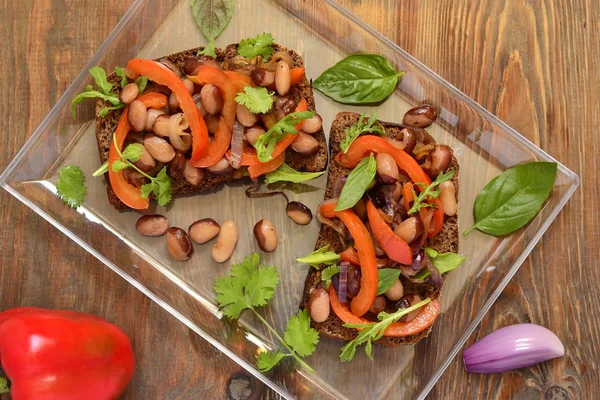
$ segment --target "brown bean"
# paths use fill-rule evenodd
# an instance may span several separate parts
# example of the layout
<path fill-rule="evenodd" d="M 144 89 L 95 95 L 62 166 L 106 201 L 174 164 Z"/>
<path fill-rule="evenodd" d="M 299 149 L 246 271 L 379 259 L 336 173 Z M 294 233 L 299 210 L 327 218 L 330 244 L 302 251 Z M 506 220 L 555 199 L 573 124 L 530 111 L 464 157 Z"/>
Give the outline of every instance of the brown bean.
<path fill-rule="evenodd" d="M 140 75 L 127 68 L 123 68 L 123 71 L 126 77 L 130 80 L 136 80 Z"/>
<path fill-rule="evenodd" d="M 199 168 L 193 167 L 188 160 L 184 167 L 183 175 L 187 182 L 195 186 L 199 186 L 203 182 L 204 178 L 204 170 Z"/>
<path fill-rule="evenodd" d="M 161 215 L 144 215 L 139 218 L 136 224 L 136 230 L 141 234 L 147 236 L 155 237 L 160 236 L 166 233 L 169 225 L 168 219 Z"/>
<path fill-rule="evenodd" d="M 416 294 L 409 294 L 402 297 L 399 301 L 395 303 L 394 307 L 396 310 L 403 309 L 407 308 L 421 301 L 422 300 L 420 296 Z M 409 322 L 416 318 L 421 311 L 422 311 L 422 307 L 413 311 L 408 314 L 401 317 L 400 322 Z"/>
<path fill-rule="evenodd" d="M 219 90 L 215 85 L 211 84 L 207 84 L 202 87 L 200 94 L 201 96 L 201 101 L 203 106 L 208 113 L 213 115 L 218 114 L 221 110 L 223 106 L 224 102 L 223 98 Z"/>
<path fill-rule="evenodd" d="M 156 109 L 151 108 L 147 110 L 147 116 L 146 120 L 145 131 L 150 132 L 152 132 L 154 124 L 159 116 L 165 114 L 164 111 Z"/>
<path fill-rule="evenodd" d="M 327 292 L 323 287 L 316 288 L 311 294 L 308 305 L 308 309 L 311 319 L 315 322 L 320 323 L 326 321 L 330 313 L 330 307 L 329 296 Z"/>
<path fill-rule="evenodd" d="M 155 119 L 151 129 L 156 135 L 164 137 L 168 137 L 170 130 L 170 126 L 169 122 L 170 116 L 164 113 L 158 115 Z"/>
<path fill-rule="evenodd" d="M 399 224 L 394 231 L 394 233 L 407 243 L 411 242 L 421 235 L 423 231 L 423 227 L 422 222 L 418 219 L 414 217 L 410 217 Z"/>
<path fill-rule="evenodd" d="M 126 137 L 126 140 L 131 142 L 136 143 L 143 144 L 143 142 L 144 134 L 137 132 L 129 132 Z"/>
<path fill-rule="evenodd" d="M 142 148 L 142 152 L 140 158 L 133 164 L 141 170 L 145 172 L 147 172 L 151 170 L 156 167 L 156 161 L 143 145 L 140 147 Z"/>
<path fill-rule="evenodd" d="M 299 202 L 295 201 L 290 201 L 286 207 L 286 213 L 288 217 L 298 225 L 307 225 L 312 221 L 313 217 L 311 210 L 305 205 Z"/>
<path fill-rule="evenodd" d="M 219 234 L 220 230 L 220 226 L 214 219 L 210 218 L 205 218 L 197 221 L 191 224 L 188 230 L 189 235 L 194 242 L 199 244 L 203 244 L 211 240 Z"/>
<path fill-rule="evenodd" d="M 401 142 L 403 145 L 403 150 L 409 153 L 413 151 L 417 141 L 415 132 L 411 129 L 407 128 L 403 128 L 401 132 L 402 134 L 402 138 Z"/>
<path fill-rule="evenodd" d="M 262 127 L 258 126 L 254 126 L 247 129 L 246 128 L 245 137 L 246 141 L 252 145 L 253 146 L 260 136 L 264 134 L 266 132 L 265 131 Z"/>
<path fill-rule="evenodd" d="M 258 245 L 260 249 L 266 252 L 270 252 L 274 251 L 277 247 L 278 243 L 278 238 L 277 233 L 273 224 L 270 220 L 266 219 L 262 219 L 255 224 L 253 231 Z"/>
<path fill-rule="evenodd" d="M 164 139 L 155 135 L 149 134 L 144 137 L 144 146 L 149 153 L 153 157 L 160 162 L 166 163 L 172 160 L 175 156 L 175 151 L 173 147 Z"/>
<path fill-rule="evenodd" d="M 293 99 L 289 99 L 286 97 L 279 97 L 275 104 L 276 104 L 276 109 L 278 112 L 278 119 L 281 119 L 286 116 L 293 112 L 297 107 L 297 103 Z"/>
<path fill-rule="evenodd" d="M 134 169 L 132 168 L 125 168 L 123 171 L 124 177 L 127 182 L 139 188 L 143 185 L 147 183 L 147 178 L 145 177 L 140 173 Z"/>
<path fill-rule="evenodd" d="M 135 100 L 139 94 L 139 86 L 135 83 L 128 83 L 123 89 L 119 98 L 121 102 L 125 104 L 129 104 Z"/>
<path fill-rule="evenodd" d="M 190 95 L 194 93 L 194 89 L 195 89 L 194 83 L 190 80 L 186 78 L 182 80 L 186 88 Z"/>
<path fill-rule="evenodd" d="M 406 112 L 403 118 L 403 124 L 406 125 L 420 128 L 424 128 L 429 126 L 435 121 L 437 117 L 437 113 L 431 105 L 427 104 L 425 104 L 412 108 Z"/>
<path fill-rule="evenodd" d="M 223 223 L 221 227 L 217 242 L 212 248 L 212 258 L 218 263 L 222 263 L 226 261 L 231 257 L 239 239 L 239 233 L 236 225 L 234 221 L 228 220 Z"/>
<path fill-rule="evenodd" d="M 142 101 L 138 100 L 133 100 L 129 106 L 128 119 L 134 131 L 139 132 L 144 130 L 146 122 L 147 115 L 147 111 L 146 107 Z"/>
<path fill-rule="evenodd" d="M 291 77 L 290 68 L 287 62 L 283 61 L 278 61 L 277 68 L 275 74 L 275 84 L 277 92 L 280 96 L 284 96 L 289 92 L 291 84 Z"/>
<path fill-rule="evenodd" d="M 451 181 L 446 181 L 439 185 L 440 190 L 440 194 L 439 196 L 444 212 L 447 216 L 452 216 L 456 214 L 457 210 L 457 204 L 455 194 L 455 184 Z"/>
<path fill-rule="evenodd" d="M 446 170 L 450 164 L 452 160 L 452 151 L 449 146 L 443 145 L 436 145 L 434 149 L 430 153 L 426 161 L 422 166 L 423 169 L 429 176 L 433 178 L 437 177 L 440 173 Z"/>
<path fill-rule="evenodd" d="M 179 101 L 175 93 L 173 92 L 172 92 L 169 97 L 169 101 L 168 104 L 171 112 L 174 112 L 178 110 L 179 108 Z"/>
<path fill-rule="evenodd" d="M 346 269 L 347 267 L 347 295 L 351 297 L 355 297 L 359 293 L 361 285 L 361 272 L 360 267 L 350 263 L 348 263 Z"/>
<path fill-rule="evenodd" d="M 393 157 L 386 153 L 377 153 L 376 158 L 377 173 L 380 179 L 385 183 L 393 183 L 398 180 L 400 176 L 398 167 Z"/>
<path fill-rule="evenodd" d="M 400 280 L 398 278 L 391 287 L 384 293 L 387 298 L 392 301 L 398 301 L 402 297 L 404 293 L 403 286 Z"/>
<path fill-rule="evenodd" d="M 236 104 L 236 115 L 237 119 L 243 126 L 248 127 L 252 127 L 258 120 L 258 116 L 252 113 L 248 108 L 240 104 Z"/>
<path fill-rule="evenodd" d="M 168 176 L 174 179 L 178 178 L 182 176 L 186 165 L 186 160 L 184 155 L 178 152 L 177 151 L 174 158 L 170 161 L 168 165 L 167 172 Z"/>
<path fill-rule="evenodd" d="M 170 227 L 167 232 L 167 247 L 168 251 L 172 258 L 178 261 L 184 261 L 190 258 L 193 252 L 193 247 L 189 236 L 183 229 L 176 227 Z"/>
<path fill-rule="evenodd" d="M 322 125 L 322 119 L 320 115 L 316 114 L 316 115 L 310 118 L 303 121 L 301 129 L 304 132 L 309 134 L 313 134 L 317 132 L 321 129 Z"/>
<path fill-rule="evenodd" d="M 387 305 L 387 301 L 383 295 L 379 295 L 377 296 L 376 296 L 374 301 L 370 308 L 369 307 L 369 312 L 370 312 L 376 315 L 383 311 L 385 311 Z"/>
<path fill-rule="evenodd" d="M 320 147 L 318 141 L 312 136 L 301 131 L 300 131 L 290 146 L 292 150 L 296 151 L 296 152 L 305 156 L 310 156 L 314 155 L 318 152 Z"/>
<path fill-rule="evenodd" d="M 197 57 L 191 57 L 187 59 L 186 58 L 183 68 L 184 73 L 187 75 L 197 75 L 199 70 L 202 63 Z"/>
<path fill-rule="evenodd" d="M 274 73 L 263 68 L 255 68 L 251 73 L 251 77 L 255 84 L 259 86 L 266 87 L 272 85 L 275 81 L 275 75 Z"/>
<path fill-rule="evenodd" d="M 205 122 L 207 126 L 207 131 L 208 129 L 209 133 L 213 134 L 217 132 L 220 120 L 220 116 L 218 115 L 210 115 L 205 118 Z"/>
<path fill-rule="evenodd" d="M 197 93 L 192 96 L 192 98 L 193 100 L 202 117 L 205 118 L 208 114 L 203 105 L 202 106 L 201 95 L 200 93 Z"/>
<path fill-rule="evenodd" d="M 234 171 L 234 169 L 230 164 L 227 158 L 224 155 L 218 162 L 213 165 L 206 168 L 211 174 L 216 175 L 223 175 L 228 174 Z"/>

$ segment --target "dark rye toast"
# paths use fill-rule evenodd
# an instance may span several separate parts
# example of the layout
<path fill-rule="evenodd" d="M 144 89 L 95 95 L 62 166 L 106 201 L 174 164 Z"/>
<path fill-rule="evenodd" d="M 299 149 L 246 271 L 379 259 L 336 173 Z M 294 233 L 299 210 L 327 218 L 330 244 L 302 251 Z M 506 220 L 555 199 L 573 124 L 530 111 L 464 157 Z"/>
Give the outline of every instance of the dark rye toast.
<path fill-rule="evenodd" d="M 457 253 L 459 244 L 458 215 L 450 217 L 445 216 L 444 224 L 440 233 L 433 238 L 427 240 L 424 246 L 433 248 L 440 253 L 449 252 Z M 311 321 L 312 327 L 319 331 L 320 335 L 349 342 L 357 336 L 357 330 L 343 327 L 343 323 L 332 310 L 327 320 L 321 323 Z M 336 118 L 331 127 L 329 142 L 331 161 L 340 151 L 339 143 L 345 136 L 345 130 L 357 122 L 361 115 L 351 112 L 342 112 L 337 114 Z M 328 226 L 322 224 L 315 250 L 329 244 L 329 250 L 339 253 L 345 250 L 336 232 Z M 423 298 L 427 297 L 438 300 L 441 296 L 441 289 L 437 289 L 431 283 L 415 284 L 403 281 L 405 294 L 414 293 L 420 294 Z M 335 182 L 341 177 L 347 177 L 351 170 L 343 167 L 332 161 L 329 167 L 328 176 L 324 199 L 331 198 Z M 307 308 L 311 293 L 321 282 L 321 272 L 310 267 L 305 283 L 302 301 L 300 307 L 302 309 Z M 430 334 L 431 326 L 425 330 L 415 335 L 404 337 L 383 337 L 377 343 L 388 346 L 395 346 L 403 344 L 413 344 Z M 436 141 L 423 129 L 414 129 L 417 136 L 417 143 L 432 144 Z M 401 127 L 383 124 L 386 136 L 396 139 L 401 139 Z M 456 170 L 452 180 L 455 186 L 456 199 L 458 200 L 458 179 L 459 167 L 454 155 L 448 169 Z"/>
<path fill-rule="evenodd" d="M 294 169 L 305 172 L 319 172 L 326 169 L 328 157 L 326 141 L 322 127 L 318 132 L 313 135 L 319 143 L 320 148 L 318 153 L 310 157 L 304 156 L 289 149 L 286 152 L 285 162 Z M 96 104 L 96 135 L 101 163 L 107 162 L 113 134 L 115 130 L 121 115 L 121 110 L 110 112 L 105 119 L 99 116 L 99 110 L 110 105 L 103 100 L 98 100 Z M 205 171 L 205 177 L 201 185 L 195 186 L 190 184 L 182 176 L 172 180 L 172 190 L 174 198 L 178 195 L 200 193 L 216 189 L 221 185 L 234 180 L 234 174 L 218 175 L 211 175 L 209 171 Z M 287 96 L 298 103 L 302 98 L 306 99 L 309 110 L 315 110 L 314 96 L 309 82 L 305 76 L 299 84 L 291 88 Z M 196 48 L 176 53 L 165 57 L 181 70 L 187 58 L 194 57 L 201 48 Z M 216 49 L 217 61 L 221 62 L 232 59 L 237 56 L 237 50 L 238 44 L 232 44 L 223 49 Z M 107 178 L 107 193 L 109 201 L 117 210 L 125 210 L 130 209 L 116 196 Z M 280 45 L 272 44 L 275 51 L 284 51 L 289 53 L 294 62 L 291 68 L 304 67 L 303 60 L 299 54 Z M 108 76 L 108 81 L 115 86 L 114 91 L 119 94 L 122 90 L 119 83 L 120 79 L 114 72 Z"/>

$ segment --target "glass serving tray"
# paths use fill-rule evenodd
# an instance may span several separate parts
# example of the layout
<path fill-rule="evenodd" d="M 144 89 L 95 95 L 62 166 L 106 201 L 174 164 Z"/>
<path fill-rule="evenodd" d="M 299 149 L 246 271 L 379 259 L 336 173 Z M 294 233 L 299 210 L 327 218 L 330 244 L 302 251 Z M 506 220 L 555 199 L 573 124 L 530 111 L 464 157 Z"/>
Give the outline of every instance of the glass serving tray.
<path fill-rule="evenodd" d="M 297 263 L 296 258 L 312 252 L 319 229 L 316 220 L 307 226 L 296 226 L 285 214 L 285 205 L 279 198 L 247 199 L 242 184 L 227 186 L 211 194 L 177 198 L 169 208 L 153 206 L 146 212 L 166 214 L 172 226 L 188 227 L 195 220 L 209 216 L 220 222 L 233 218 L 240 230 L 240 240 L 231 262 L 219 265 L 212 261 L 209 244 L 195 247 L 194 256 L 187 262 L 174 262 L 168 255 L 164 238 L 141 237 L 134 228 L 140 212 L 116 212 L 107 201 L 105 179 L 92 177 L 92 172 L 100 165 L 94 132 L 93 101 L 80 104 L 75 122 L 69 115 L 70 100 L 91 82 L 86 70 L 97 64 L 109 71 L 135 57 L 155 58 L 206 43 L 191 17 L 188 0 L 137 0 L 129 10 L 0 178 L 3 187 L 232 359 L 285 398 L 320 399 L 377 399 L 424 398 L 577 187 L 579 177 L 559 163 L 558 177 L 549 199 L 533 222 L 506 238 L 495 238 L 476 231 L 461 238 L 460 251 L 468 260 L 446 279 L 442 301 L 442 310 L 429 337 L 415 345 L 392 348 L 375 347 L 375 362 L 367 359 L 361 347 L 352 363 L 339 363 L 340 342 L 322 338 L 315 354 L 307 359 L 317 374 L 298 369 L 290 362 L 265 375 L 254 369 L 254 357 L 260 349 L 274 349 L 279 343 L 247 312 L 237 324 L 226 321 L 216 307 L 213 292 L 214 279 L 229 272 L 229 266 L 257 249 L 251 229 L 260 218 L 271 218 L 280 235 L 280 245 L 273 254 L 261 254 L 264 265 L 276 265 L 282 280 L 271 303 L 260 312 L 281 333 L 290 315 L 297 311 L 308 266 Z M 326 0 L 285 1 L 237 0 L 233 19 L 216 43 L 220 47 L 269 30 L 278 43 L 298 51 L 305 60 L 308 78 L 314 78 L 348 54 L 355 52 L 379 53 L 389 59 L 398 70 L 408 71 L 395 93 L 376 110 L 382 120 L 400 121 L 406 109 L 426 101 L 442 109 L 437 122 L 428 130 L 437 141 L 451 145 L 460 164 L 459 220 L 461 232 L 473 223 L 472 210 L 475 197 L 490 179 L 513 165 L 528 161 L 553 159 L 380 34 L 334 2 Z M 57 170 L 67 164 L 78 164 L 87 176 L 88 195 L 84 205 L 73 211 L 54 195 Z M 325 176 L 305 184 L 282 186 L 292 200 L 300 200 L 314 210 L 323 197 Z M 326 134 L 337 112 L 345 110 L 364 112 L 370 108 L 339 105 L 315 91 L 317 111 L 322 115 Z"/>

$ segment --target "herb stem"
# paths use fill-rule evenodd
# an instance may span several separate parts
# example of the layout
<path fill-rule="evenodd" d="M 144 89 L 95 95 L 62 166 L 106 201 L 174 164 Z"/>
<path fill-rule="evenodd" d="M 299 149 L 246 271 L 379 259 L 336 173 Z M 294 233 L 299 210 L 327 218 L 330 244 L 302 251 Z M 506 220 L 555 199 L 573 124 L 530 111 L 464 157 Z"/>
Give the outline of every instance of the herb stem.
<path fill-rule="evenodd" d="M 121 159 L 122 160 L 128 164 L 144 176 L 151 180 L 153 182 L 155 178 L 152 177 L 141 170 L 128 160 L 124 158 L 121 151 L 119 150 L 116 139 L 116 135 L 113 135 L 113 140 L 115 147 L 116 150 L 118 154 Z"/>

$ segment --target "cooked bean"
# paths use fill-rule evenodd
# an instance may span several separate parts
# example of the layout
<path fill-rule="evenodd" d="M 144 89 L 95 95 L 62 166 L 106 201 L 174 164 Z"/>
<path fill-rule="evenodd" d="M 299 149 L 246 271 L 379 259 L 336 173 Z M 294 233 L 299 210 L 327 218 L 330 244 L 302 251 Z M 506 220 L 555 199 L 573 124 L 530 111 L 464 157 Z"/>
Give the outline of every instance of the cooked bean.
<path fill-rule="evenodd" d="M 402 283 L 398 278 L 391 287 L 384 293 L 387 298 L 392 301 L 398 301 L 402 297 L 404 292 Z"/>
<path fill-rule="evenodd" d="M 402 138 L 401 143 L 404 145 L 403 150 L 409 153 L 412 152 L 415 146 L 417 141 L 415 132 L 411 129 L 407 128 L 403 128 L 401 132 L 402 134 Z"/>
<path fill-rule="evenodd" d="M 211 84 L 207 84 L 202 87 L 200 94 L 201 96 L 201 101 L 203 106 L 209 114 L 213 115 L 218 114 L 221 110 L 223 106 L 224 102 L 223 98 L 219 90 L 215 85 Z"/>
<path fill-rule="evenodd" d="M 275 75 L 274 73 L 263 68 L 255 68 L 251 73 L 251 77 L 256 85 L 264 87 L 272 85 L 275 81 Z"/>
<path fill-rule="evenodd" d="M 129 104 L 134 101 L 137 97 L 139 93 L 139 86 L 135 83 L 128 83 L 123 89 L 120 96 L 120 101 L 125 104 Z"/>
<path fill-rule="evenodd" d="M 152 132 L 154 124 L 159 116 L 165 114 L 163 110 L 156 109 L 151 108 L 147 110 L 147 116 L 146 120 L 145 131 L 150 132 Z"/>
<path fill-rule="evenodd" d="M 361 220 L 366 220 L 367 218 L 367 214 L 366 205 L 363 199 L 362 198 L 354 205 L 353 210 Z"/>
<path fill-rule="evenodd" d="M 160 236 L 166 233 L 168 228 L 169 223 L 167 218 L 161 215 L 144 215 L 137 220 L 136 226 L 136 230 L 142 235 L 155 237 Z"/>
<path fill-rule="evenodd" d="M 369 307 L 369 312 L 370 312 L 376 315 L 383 311 L 385 311 L 387 303 L 386 299 L 383 295 L 379 295 L 377 296 L 376 296 L 374 301 L 370 308 Z"/>
<path fill-rule="evenodd" d="M 309 224 L 312 220 L 313 216 L 311 210 L 305 205 L 299 202 L 295 201 L 290 201 L 286 207 L 286 213 L 288 217 L 298 225 L 305 225 Z"/>
<path fill-rule="evenodd" d="M 259 116 L 261 120 L 266 128 L 267 129 L 271 129 L 278 121 L 276 112 L 272 112 L 268 114 L 262 114 Z"/>
<path fill-rule="evenodd" d="M 173 147 L 164 139 L 160 137 L 156 136 L 152 134 L 149 134 L 144 137 L 144 146 L 148 151 L 152 157 L 160 162 L 166 163 L 172 160 L 175 156 L 175 151 Z"/>
<path fill-rule="evenodd" d="M 182 176 L 186 165 L 186 160 L 184 155 L 178 152 L 177 151 L 174 158 L 170 161 L 168 165 L 167 172 L 168 176 L 174 179 L 178 178 Z"/>
<path fill-rule="evenodd" d="M 288 99 L 287 97 L 279 97 L 277 102 L 276 103 L 276 107 L 278 118 L 279 119 L 281 119 L 286 116 L 293 112 L 296 108 L 297 107 L 297 103 L 292 99 Z"/>
<path fill-rule="evenodd" d="M 322 125 L 322 118 L 317 113 L 314 117 L 304 120 L 302 124 L 301 130 L 306 133 L 311 134 L 313 134 L 317 132 L 321 129 Z"/>
<path fill-rule="evenodd" d="M 216 175 L 221 175 L 228 174 L 234 171 L 234 169 L 230 164 L 227 158 L 226 157 L 222 157 L 218 162 L 213 165 L 206 168 L 211 174 Z"/>
<path fill-rule="evenodd" d="M 200 220 L 199 220 L 190 225 L 189 230 L 188 228 L 189 235 L 193 241 L 199 244 L 203 244 L 211 240 L 219 234 L 220 230 L 220 226 L 214 219 L 210 218 L 205 218 Z"/>
<path fill-rule="evenodd" d="M 183 229 L 176 227 L 170 227 L 167 232 L 167 247 L 168 251 L 172 258 L 179 261 L 184 261 L 190 258 L 193 252 L 193 247 L 189 236 Z"/>
<path fill-rule="evenodd" d="M 159 62 L 167 67 L 172 71 L 180 78 L 182 77 L 182 74 L 178 67 L 172 62 L 168 59 L 167 58 L 163 58 L 159 60 Z"/>
<path fill-rule="evenodd" d="M 145 172 L 147 172 L 153 169 L 156 165 L 156 161 L 143 145 L 140 147 L 142 148 L 142 152 L 140 158 L 133 164 L 141 170 Z"/>
<path fill-rule="evenodd" d="M 192 75 L 194 76 L 198 74 L 199 70 L 202 65 L 206 65 L 211 66 L 216 68 L 220 68 L 220 67 L 214 58 L 210 56 L 202 55 L 197 57 L 193 57 L 186 59 L 183 69 L 186 75 Z"/>
<path fill-rule="evenodd" d="M 188 160 L 184 167 L 183 175 L 187 182 L 195 186 L 199 186 L 204 179 L 204 170 L 199 168 L 193 167 Z"/>
<path fill-rule="evenodd" d="M 179 101 L 175 93 L 173 92 L 172 92 L 169 97 L 169 107 L 172 113 L 178 110 L 179 108 Z"/>
<path fill-rule="evenodd" d="M 234 221 L 228 220 L 223 223 L 221 227 L 217 242 L 212 248 L 212 258 L 218 263 L 222 263 L 228 260 L 232 255 L 237 243 L 239 236 L 237 226 Z"/>
<path fill-rule="evenodd" d="M 134 131 L 139 132 L 144 130 L 146 122 L 147 115 L 147 111 L 146 107 L 142 101 L 138 100 L 134 100 L 129 106 L 128 119 Z"/>
<path fill-rule="evenodd" d="M 285 95 L 289 92 L 291 84 L 291 79 L 290 68 L 287 62 L 283 61 L 278 61 L 277 68 L 275 74 L 275 82 L 277 93 L 281 96 Z"/>
<path fill-rule="evenodd" d="M 126 137 L 126 140 L 132 142 L 136 143 L 143 144 L 143 140 L 144 136 L 142 133 L 136 132 L 129 132 Z"/>
<path fill-rule="evenodd" d="M 311 294 L 308 305 L 308 309 L 311 319 L 315 322 L 320 323 L 326 321 L 330 313 L 330 307 L 329 296 L 327 292 L 324 288 L 320 287 L 314 290 Z"/>
<path fill-rule="evenodd" d="M 248 108 L 240 104 L 236 104 L 236 115 L 237 119 L 243 126 L 248 127 L 252 127 L 258 120 L 258 116 L 252 113 Z"/>
<path fill-rule="evenodd" d="M 260 136 L 264 134 L 266 132 L 265 131 L 262 127 L 258 126 L 253 126 L 253 127 L 246 129 L 245 136 L 246 141 L 252 145 L 253 146 Z"/>
<path fill-rule="evenodd" d="M 208 129 L 209 133 L 213 134 L 217 132 L 220 120 L 220 116 L 218 115 L 211 115 L 205 118 L 205 122 L 207 126 L 207 131 Z"/>
<path fill-rule="evenodd" d="M 165 137 L 169 137 L 170 126 L 169 122 L 170 116 L 164 113 L 157 115 L 155 119 L 151 129 L 156 135 Z"/>
<path fill-rule="evenodd" d="M 355 297 L 359 293 L 361 285 L 361 272 L 360 267 L 350 263 L 348 263 L 347 268 L 347 295 L 351 297 Z"/>
<path fill-rule="evenodd" d="M 147 183 L 147 178 L 146 178 L 140 173 L 134 169 L 132 168 L 125 168 L 123 171 L 124 177 L 127 182 L 139 188 L 143 185 Z"/>
<path fill-rule="evenodd" d="M 193 82 L 190 80 L 186 78 L 182 80 L 186 88 L 190 94 L 193 94 L 194 92 L 195 87 Z"/>
<path fill-rule="evenodd" d="M 283 106 L 289 99 L 288 97 L 284 96 L 273 96 L 275 97 L 274 104 L 276 110 L 281 110 Z"/>
<path fill-rule="evenodd" d="M 431 105 L 427 104 L 425 104 L 412 108 L 406 112 L 403 118 L 403 124 L 414 127 L 423 128 L 430 126 L 437 118 L 437 113 Z"/>
<path fill-rule="evenodd" d="M 245 178 L 247 175 L 248 177 L 247 169 L 242 167 L 243 168 L 236 169 L 233 171 L 232 178 L 235 180 L 237 180 Z"/>
<path fill-rule="evenodd" d="M 443 145 L 436 145 L 434 149 L 430 153 L 426 161 L 422 166 L 423 170 L 431 177 L 433 178 L 437 177 L 440 173 L 446 170 L 450 164 L 452 160 L 452 151 L 449 146 Z"/>
<path fill-rule="evenodd" d="M 380 179 L 385 183 L 392 183 L 396 182 L 399 178 L 399 172 L 398 167 L 393 157 L 386 153 L 377 153 L 376 158 L 377 173 Z"/>
<path fill-rule="evenodd" d="M 423 231 L 423 227 L 421 221 L 415 217 L 410 217 L 399 224 L 394 231 L 394 233 L 407 243 L 411 242 L 421 235 Z"/>
<path fill-rule="evenodd" d="M 394 306 L 396 310 L 400 309 L 404 309 L 409 307 L 421 301 L 422 300 L 420 296 L 415 294 L 409 294 L 402 297 Z M 401 317 L 400 322 L 409 322 L 416 318 L 420 312 L 421 312 L 422 308 L 420 308 L 414 311 L 413 311 L 408 314 Z"/>
<path fill-rule="evenodd" d="M 311 156 L 316 154 L 319 150 L 319 144 L 317 140 L 312 136 L 301 131 L 300 131 L 290 146 L 292 150 L 296 151 L 296 152 L 305 156 Z"/>
<path fill-rule="evenodd" d="M 270 220 L 266 219 L 262 219 L 255 224 L 253 231 L 258 245 L 260 249 L 266 252 L 270 252 L 274 251 L 277 247 L 278 243 L 278 238 L 277 233 L 273 224 Z"/>
<path fill-rule="evenodd" d="M 136 80 L 140 75 L 127 68 L 123 68 L 123 71 L 126 77 L 130 80 Z"/>
<path fill-rule="evenodd" d="M 208 114 L 203 105 L 202 106 L 201 95 L 200 93 L 197 93 L 192 96 L 192 98 L 193 100 L 202 117 L 205 118 Z"/>
<path fill-rule="evenodd" d="M 440 193 L 439 197 L 445 214 L 449 216 L 455 215 L 457 211 L 457 204 L 455 196 L 455 184 L 451 181 L 446 181 L 439 185 Z"/>

